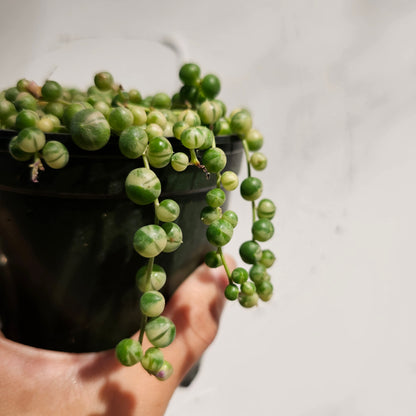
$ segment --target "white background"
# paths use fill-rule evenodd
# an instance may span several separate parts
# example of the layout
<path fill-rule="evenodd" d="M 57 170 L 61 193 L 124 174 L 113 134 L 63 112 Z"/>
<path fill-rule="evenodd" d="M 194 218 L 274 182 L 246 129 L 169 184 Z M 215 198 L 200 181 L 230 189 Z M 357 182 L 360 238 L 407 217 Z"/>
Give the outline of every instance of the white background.
<path fill-rule="evenodd" d="M 164 1 L 1 1 L 0 8 L 1 87 L 7 87 L 24 75 L 41 82 L 47 77 L 81 86 L 89 82 L 93 70 L 110 69 L 116 78 L 149 94 L 157 88 L 172 93 L 178 86 L 176 74 L 181 58 L 198 62 L 204 73 L 215 72 L 221 77 L 223 88 L 220 96 L 231 108 L 242 105 L 252 110 L 256 126 L 267 138 L 263 150 L 271 159 L 266 173 L 259 174 L 265 185 L 264 195 L 273 199 L 278 206 L 277 231 L 271 247 L 279 257 L 273 272 L 276 294 L 271 302 L 249 312 L 232 303 L 225 309 L 218 337 L 204 357 L 200 373 L 190 387 L 176 391 L 166 415 L 213 415 L 356 416 L 412 416 L 416 414 L 415 256 L 416 64 L 416 2 L 409 0 L 281 0 L 248 2 L 216 0 L 201 2 L 188 0 Z M 249 209 L 238 211 L 241 222 L 250 222 Z M 234 242 L 226 250 L 236 255 L 239 242 Z M 177 45 L 177 55 L 159 42 Z M 244 230 L 238 238 L 247 239 Z M 244 205 L 235 197 L 236 206 Z"/>

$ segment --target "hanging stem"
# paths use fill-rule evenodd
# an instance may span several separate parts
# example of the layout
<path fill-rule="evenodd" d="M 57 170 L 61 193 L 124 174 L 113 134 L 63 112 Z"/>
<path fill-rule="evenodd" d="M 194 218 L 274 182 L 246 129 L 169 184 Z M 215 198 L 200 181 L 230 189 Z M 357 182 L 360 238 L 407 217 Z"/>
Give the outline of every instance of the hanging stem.
<path fill-rule="evenodd" d="M 219 188 L 221 187 L 221 175 L 222 177 L 221 173 L 218 173 L 217 176 L 217 180 L 216 187 Z"/>
<path fill-rule="evenodd" d="M 243 144 L 247 166 L 248 176 L 251 176 L 251 170 L 250 159 L 250 155 L 248 145 L 246 140 L 242 140 Z"/>
<path fill-rule="evenodd" d="M 196 153 L 195 149 L 190 149 L 191 161 L 192 164 L 198 167 L 202 166 L 201 165 L 201 164 L 196 154 Z"/>
<path fill-rule="evenodd" d="M 147 264 L 146 275 L 146 281 L 145 286 L 146 290 L 150 290 L 150 284 L 151 274 L 153 270 L 154 261 L 154 257 L 150 257 Z M 139 341 L 142 345 L 144 336 L 145 331 L 145 327 L 148 319 L 146 315 L 142 314 L 140 324 Z M 145 153 L 142 156 L 142 158 L 144 165 L 147 169 L 150 169 L 150 167 L 148 159 Z M 160 203 L 157 199 L 154 203 L 154 207 Z M 155 220 L 157 220 L 156 214 L 155 216 Z"/>
<path fill-rule="evenodd" d="M 252 201 L 252 223 L 254 223 L 255 222 L 257 218 L 256 211 L 256 206 L 255 201 Z"/>
<path fill-rule="evenodd" d="M 147 265 L 146 276 L 146 285 L 145 283 L 146 290 L 150 290 L 150 284 L 151 274 L 153 270 L 154 261 L 154 257 L 150 258 L 149 258 Z M 144 336 L 146 323 L 147 323 L 147 316 L 143 314 L 142 314 L 141 318 L 140 327 L 139 337 L 139 341 L 142 345 Z"/>
<path fill-rule="evenodd" d="M 247 141 L 243 139 L 242 141 L 245 154 L 246 161 L 247 165 L 247 171 L 249 178 L 251 175 L 250 154 Z M 251 206 L 252 204 L 252 222 L 254 223 L 256 220 L 256 206 L 255 201 L 252 201 Z"/>
<path fill-rule="evenodd" d="M 222 263 L 228 278 L 230 284 L 232 283 L 231 274 L 230 270 L 225 259 L 225 257 L 224 255 L 221 246 L 220 248 L 219 246 L 217 251 L 220 256 Z"/>
<path fill-rule="evenodd" d="M 144 165 L 147 169 L 150 169 L 150 167 L 148 159 L 145 153 L 143 153 L 142 158 Z"/>

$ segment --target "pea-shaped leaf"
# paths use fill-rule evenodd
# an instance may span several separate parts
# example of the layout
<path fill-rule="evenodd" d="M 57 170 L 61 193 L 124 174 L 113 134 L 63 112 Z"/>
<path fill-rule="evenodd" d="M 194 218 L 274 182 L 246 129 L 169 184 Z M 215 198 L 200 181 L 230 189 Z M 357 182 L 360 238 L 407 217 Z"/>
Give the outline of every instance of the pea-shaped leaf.
<path fill-rule="evenodd" d="M 261 260 L 262 252 L 260 245 L 256 242 L 251 240 L 241 243 L 239 251 L 240 256 L 244 262 L 249 264 L 253 264 Z"/>
<path fill-rule="evenodd" d="M 164 361 L 163 353 L 162 352 L 159 348 L 155 347 L 151 347 L 146 350 L 146 351 L 142 359 L 141 363 L 144 368 L 150 373 L 153 374 L 160 370 L 163 365 Z"/>
<path fill-rule="evenodd" d="M 166 233 L 163 228 L 159 226 L 154 224 L 150 224 L 142 227 L 138 229 L 134 235 L 133 244 L 136 251 L 142 256 L 146 258 L 156 257 L 158 255 L 165 249 L 167 242 L 167 238 Z"/>
<path fill-rule="evenodd" d="M 272 223 L 269 219 L 264 218 L 258 220 L 254 222 L 252 226 L 252 230 L 253 238 L 258 241 L 262 241 L 263 242 L 268 240 L 273 236 L 274 232 L 274 227 Z"/>
<path fill-rule="evenodd" d="M 42 156 L 48 166 L 54 169 L 60 169 L 66 166 L 69 160 L 69 153 L 65 145 L 58 141 L 51 140 L 46 143 L 42 151 Z"/>
<path fill-rule="evenodd" d="M 131 366 L 141 361 L 143 356 L 143 352 L 141 344 L 137 341 L 129 338 L 127 338 L 120 341 L 117 345 L 115 349 L 117 359 L 125 366 Z"/>
<path fill-rule="evenodd" d="M 159 168 L 163 168 L 169 164 L 173 153 L 172 146 L 168 139 L 162 136 L 160 136 L 151 139 L 148 146 L 147 151 L 147 155 L 149 162 L 152 167 Z"/>
<path fill-rule="evenodd" d="M 171 364 L 167 361 L 165 360 L 163 364 L 160 369 L 156 372 L 154 374 L 157 379 L 161 381 L 167 380 L 173 373 L 173 368 Z"/>
<path fill-rule="evenodd" d="M 159 265 L 153 264 L 152 270 L 150 274 L 150 278 L 148 280 L 147 277 L 148 269 L 147 265 L 142 267 L 137 271 L 136 276 L 136 284 L 140 291 L 144 293 L 149 290 L 159 290 L 165 285 L 166 279 L 166 273 L 164 269 Z"/>
<path fill-rule="evenodd" d="M 262 218 L 273 219 L 274 216 L 276 211 L 276 207 L 274 203 L 269 199 L 262 199 L 259 203 L 257 209 L 257 213 L 259 218 Z"/>
<path fill-rule="evenodd" d="M 14 159 L 20 161 L 27 161 L 33 157 L 32 153 L 25 152 L 19 147 L 18 142 L 18 138 L 19 137 L 15 136 L 10 140 L 8 148 L 9 152 Z"/>
<path fill-rule="evenodd" d="M 146 168 L 136 168 L 130 172 L 125 181 L 125 187 L 128 198 L 138 205 L 146 205 L 155 201 L 159 196 L 161 192 L 161 184 L 159 179 L 155 173 L 151 170 Z"/>
<path fill-rule="evenodd" d="M 240 186 L 240 191 L 241 195 L 244 199 L 249 201 L 253 201 L 257 199 L 261 196 L 263 189 L 262 181 L 259 179 L 255 177 L 249 177 L 245 179 L 244 179 Z"/>
<path fill-rule="evenodd" d="M 233 233 L 233 228 L 231 224 L 227 221 L 223 219 L 220 219 L 215 221 L 207 228 L 206 235 L 209 242 L 214 246 L 221 247 L 227 244 L 231 240 Z"/>
<path fill-rule="evenodd" d="M 171 222 L 167 222 L 162 225 L 162 227 L 166 233 L 167 238 L 167 242 L 165 247 L 163 251 L 167 253 L 173 252 L 174 251 L 179 248 L 183 241 L 183 236 L 181 228 L 175 223 Z"/>
<path fill-rule="evenodd" d="M 218 173 L 223 170 L 226 165 L 227 159 L 225 154 L 223 150 L 219 148 L 209 148 L 204 154 L 202 158 L 202 162 L 208 171 L 212 173 Z"/>
<path fill-rule="evenodd" d="M 119 138 L 119 147 L 122 154 L 126 157 L 131 159 L 135 159 L 141 156 L 144 152 L 148 143 L 148 138 L 146 133 L 144 129 L 138 126 L 131 126 L 123 130 Z"/>
<path fill-rule="evenodd" d="M 151 290 L 142 294 L 140 301 L 140 306 L 141 312 L 145 315 L 149 317 L 156 317 L 160 315 L 163 311 L 165 306 L 165 299 L 161 292 L 155 290 Z"/>
<path fill-rule="evenodd" d="M 145 329 L 146 335 L 150 342 L 156 347 L 163 348 L 171 344 L 175 337 L 176 333 L 176 329 L 174 324 L 168 317 L 160 316 L 154 319 L 153 319 L 146 324 Z"/>
<path fill-rule="evenodd" d="M 180 213 L 180 208 L 177 202 L 171 199 L 166 199 L 162 201 L 161 201 L 159 205 L 156 207 L 155 211 L 157 216 L 160 221 L 166 222 L 170 222 L 175 221 L 178 217 Z"/>
<path fill-rule="evenodd" d="M 236 134 L 240 135 L 244 135 L 246 133 L 251 129 L 252 125 L 252 119 L 251 115 L 248 111 L 243 109 L 232 116 L 230 123 L 230 127 L 232 131 Z"/>
<path fill-rule="evenodd" d="M 84 109 L 75 114 L 72 118 L 70 125 L 70 130 L 74 143 L 81 148 L 85 150 L 92 151 L 97 150 L 105 146 L 109 141 L 111 133 L 110 125 L 102 113 L 94 109 Z"/>
<path fill-rule="evenodd" d="M 181 137 L 181 142 L 183 146 L 189 149 L 196 149 L 202 146 L 205 142 L 205 136 L 202 130 L 197 127 L 189 127 L 182 132 Z"/>
<path fill-rule="evenodd" d="M 45 134 L 41 130 L 35 127 L 29 127 L 20 131 L 17 137 L 17 141 L 16 142 L 18 147 L 23 151 L 27 153 L 34 153 L 40 151 L 46 143 Z"/>

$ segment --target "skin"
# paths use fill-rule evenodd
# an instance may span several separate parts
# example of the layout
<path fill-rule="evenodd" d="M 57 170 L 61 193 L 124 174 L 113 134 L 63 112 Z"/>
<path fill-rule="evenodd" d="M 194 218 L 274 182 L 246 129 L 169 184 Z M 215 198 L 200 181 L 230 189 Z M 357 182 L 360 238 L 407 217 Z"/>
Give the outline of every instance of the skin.
<path fill-rule="evenodd" d="M 173 320 L 177 329 L 177 334 L 173 343 L 163 350 L 166 359 L 171 362 L 174 372 L 168 380 L 162 382 L 147 374 L 139 364 L 132 367 L 124 367 L 116 360 L 114 350 L 92 353 L 73 354 L 39 349 L 16 343 L 7 339 L 0 333 L 0 412 L 1 416 L 32 415 L 110 416 L 114 415 L 133 416 L 139 415 L 154 416 L 163 415 L 176 388 L 193 365 L 197 362 L 216 336 L 221 314 L 225 303 L 223 293 L 228 281 L 223 268 L 211 269 L 203 264 L 192 273 L 177 290 L 166 307 L 164 314 Z M 232 260 L 228 259 L 229 265 L 234 266 Z M 144 348 L 150 346 L 146 340 Z"/>

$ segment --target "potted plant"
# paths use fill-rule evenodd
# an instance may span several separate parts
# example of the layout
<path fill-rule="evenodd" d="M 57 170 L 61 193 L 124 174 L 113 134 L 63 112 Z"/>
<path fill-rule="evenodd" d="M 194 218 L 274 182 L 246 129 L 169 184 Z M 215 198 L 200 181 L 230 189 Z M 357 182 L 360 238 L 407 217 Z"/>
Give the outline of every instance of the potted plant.
<path fill-rule="evenodd" d="M 146 371 L 164 381 L 173 370 L 161 350 L 175 339 L 175 324 L 162 314 L 165 302 L 182 280 L 204 260 L 209 267 L 224 266 L 230 282 L 224 294 L 227 299 L 239 302 L 244 308 L 271 299 L 273 288 L 268 271 L 275 261 L 274 253 L 261 245 L 273 236 L 274 203 L 262 195 L 262 182 L 251 171 L 266 169 L 267 157 L 260 151 L 264 138 L 254 127 L 249 111 L 241 108 L 229 112 L 218 96 L 221 86 L 215 74 L 202 75 L 198 64 L 186 63 L 179 70 L 180 88 L 171 96 L 161 91 L 144 98 L 137 89 L 126 90 L 107 72 L 97 72 L 88 91 L 64 88 L 55 80 L 46 80 L 42 86 L 23 78 L 1 93 L 0 100 L 0 300 L 0 317 L 4 334 L 15 341 L 43 348 L 74 352 L 97 351 L 116 346 L 116 355 L 122 364 L 129 366 L 140 362 Z M 248 266 L 229 269 L 222 249 L 231 239 L 238 221 L 237 213 L 228 208 L 228 194 L 236 189 L 252 208 L 252 217 L 246 241 L 240 245 L 241 260 Z M 242 181 L 238 176 L 242 158 L 247 166 Z M 154 346 L 143 351 L 142 342 L 145 335 Z M 141 336 L 136 340 L 128 337 L 138 330 Z"/>

